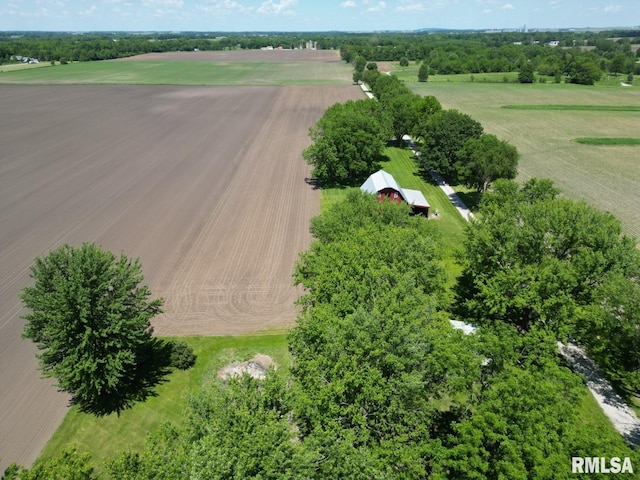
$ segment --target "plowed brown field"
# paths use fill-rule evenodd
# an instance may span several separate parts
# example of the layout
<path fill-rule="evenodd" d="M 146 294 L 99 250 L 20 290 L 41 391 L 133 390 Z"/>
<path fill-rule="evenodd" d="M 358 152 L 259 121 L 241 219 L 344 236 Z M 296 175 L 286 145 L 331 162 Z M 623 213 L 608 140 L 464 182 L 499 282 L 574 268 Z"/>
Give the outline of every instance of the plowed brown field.
<path fill-rule="evenodd" d="M 208 61 L 225 62 L 229 61 L 254 62 L 302 62 L 306 61 L 321 62 L 333 62 L 340 61 L 340 53 L 336 50 L 231 50 L 227 51 L 201 51 L 179 52 L 167 52 L 143 54 L 114 60 L 112 61 Z"/>
<path fill-rule="evenodd" d="M 0 469 L 12 462 L 31 464 L 66 412 L 67 396 L 56 392 L 50 381 L 39 379 L 33 344 L 20 338 L 23 323 L 18 292 L 29 283 L 29 268 L 35 258 L 64 243 L 98 242 L 106 249 L 140 259 L 152 294 L 165 297 L 165 313 L 153 321 L 156 333 L 163 335 L 208 334 L 237 334 L 293 324 L 296 312 L 293 302 L 299 293 L 291 284 L 291 272 L 298 253 L 309 245 L 308 221 L 319 209 L 319 194 L 304 182 L 310 171 L 300 154 L 309 143 L 308 130 L 332 103 L 363 97 L 356 86 L 262 87 L 64 86 L 45 87 L 0 86 L 0 93 L 0 279 Z"/>

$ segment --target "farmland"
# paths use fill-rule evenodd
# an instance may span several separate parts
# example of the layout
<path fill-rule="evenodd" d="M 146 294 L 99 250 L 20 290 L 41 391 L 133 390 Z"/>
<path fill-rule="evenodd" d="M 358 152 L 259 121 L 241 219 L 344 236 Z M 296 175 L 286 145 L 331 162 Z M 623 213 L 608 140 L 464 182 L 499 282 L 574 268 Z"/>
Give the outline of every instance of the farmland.
<path fill-rule="evenodd" d="M 533 177 L 552 178 L 566 196 L 585 201 L 613 214 L 621 220 L 626 232 L 640 238 L 640 169 L 638 163 L 639 149 L 631 145 L 586 145 L 575 142 L 575 138 L 637 138 L 640 127 L 640 113 L 629 107 L 640 105 L 640 90 L 636 88 L 610 87 L 590 87 L 560 84 L 525 85 L 509 84 L 438 82 L 427 83 L 410 83 L 411 88 L 417 93 L 436 96 L 445 108 L 456 109 L 469 115 L 481 123 L 486 131 L 508 141 L 517 147 L 521 155 L 518 169 L 520 181 Z M 537 108 L 500 108 L 505 105 L 539 106 Z M 558 105 L 566 105 L 574 108 L 563 110 Z M 575 105 L 586 106 L 581 110 L 576 110 Z"/>
<path fill-rule="evenodd" d="M 293 304 L 300 291 L 291 286 L 291 271 L 298 252 L 308 247 L 308 219 L 319 211 L 319 193 L 304 182 L 310 171 L 299 154 L 309 144 L 307 130 L 331 104 L 363 96 L 349 81 L 351 69 L 335 57 L 301 60 L 302 52 L 255 51 L 251 52 L 194 52 L 148 55 L 117 61 L 50 66 L 0 75 L 0 82 L 30 85 L 0 85 L 0 109 L 11 114 L 0 119 L 0 222 L 0 272 L 5 280 L 0 290 L 0 363 L 11 366 L 0 371 L 0 385 L 9 385 L 0 396 L 0 455 L 3 461 L 31 462 L 67 410 L 67 397 L 56 393 L 48 381 L 38 380 L 33 345 L 19 338 L 22 326 L 17 292 L 28 282 L 28 268 L 34 258 L 65 242 L 95 241 L 107 249 L 140 258 L 152 293 L 165 298 L 165 313 L 152 322 L 159 335 L 234 335 L 290 327 L 297 311 Z M 435 95 L 446 108 L 456 108 L 477 118 L 488 132 L 509 140 L 521 151 L 520 178 L 535 176 L 553 177 L 566 194 L 591 201 L 619 216 L 632 234 L 638 228 L 639 178 L 634 147 L 579 145 L 571 140 L 580 137 L 634 137 L 639 128 L 637 111 L 502 110 L 501 105 L 638 105 L 638 93 L 629 90 L 543 85 L 535 86 L 443 83 L 412 85 L 423 94 Z M 392 164 L 409 161 L 407 156 L 393 151 Z"/>
<path fill-rule="evenodd" d="M 1 85 L 0 110 L 12 113 L 0 119 L 0 144 L 4 145 L 0 163 L 0 272 L 4 281 L 0 291 L 0 385 L 0 454 L 3 462 L 31 463 L 67 411 L 68 396 L 59 393 L 37 373 L 34 345 L 20 338 L 23 323 L 18 293 L 29 281 L 29 267 L 35 258 L 65 242 L 76 245 L 91 240 L 112 251 L 140 258 L 151 293 L 165 298 L 165 313 L 154 322 L 155 332 L 162 335 L 241 334 L 291 325 L 297 312 L 293 303 L 300 292 L 292 286 L 291 271 L 298 252 L 309 246 L 308 222 L 319 210 L 319 193 L 304 182 L 309 172 L 299 153 L 309 144 L 308 129 L 332 103 L 361 98 L 362 92 L 347 80 L 342 85 L 270 87 L 260 86 L 235 87 L 88 85 Z M 30 76 L 59 67 L 29 69 Z M 287 72 L 274 61 L 273 71 Z"/>
<path fill-rule="evenodd" d="M 158 85 L 297 85 L 348 84 L 351 73 L 349 66 L 340 61 L 338 53 L 334 51 L 299 50 L 295 51 L 257 51 L 208 52 L 180 52 L 142 55 L 113 61 L 72 63 L 66 65 L 44 66 L 34 69 L 12 70 L 7 67 L 0 67 L 0 71 L 6 69 L 0 76 L 0 84 L 135 84 Z"/>

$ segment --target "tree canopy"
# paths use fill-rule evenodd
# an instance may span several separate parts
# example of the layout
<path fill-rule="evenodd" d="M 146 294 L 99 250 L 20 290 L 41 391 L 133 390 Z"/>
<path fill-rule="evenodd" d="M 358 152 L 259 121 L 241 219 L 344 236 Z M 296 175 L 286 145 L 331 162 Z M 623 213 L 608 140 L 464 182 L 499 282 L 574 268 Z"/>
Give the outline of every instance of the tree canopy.
<path fill-rule="evenodd" d="M 575 339 L 586 345 L 611 368 L 616 362 L 618 375 L 626 368 L 626 373 L 637 379 L 638 356 L 627 349 L 637 346 L 638 315 L 631 304 L 637 295 L 637 280 L 640 269 L 640 256 L 632 239 L 622 234 L 620 222 L 611 215 L 586 204 L 560 197 L 550 181 L 533 179 L 520 187 L 512 181 L 497 180 L 492 191 L 485 194 L 481 204 L 481 217 L 468 225 L 465 246 L 461 258 L 464 269 L 457 286 L 457 311 L 459 315 L 476 323 L 490 324 L 497 321 L 513 325 L 523 332 L 542 327 L 560 340 Z"/>
<path fill-rule="evenodd" d="M 314 143 L 303 151 L 303 156 L 308 163 L 313 166 L 312 176 L 324 185 L 346 185 L 358 183 L 370 174 L 381 159 L 387 141 L 391 136 L 391 121 L 378 102 L 370 99 L 335 104 L 327 110 L 322 118 L 310 130 L 310 136 Z"/>
<path fill-rule="evenodd" d="M 460 160 L 459 153 L 464 146 L 466 141 L 472 138 L 479 138 L 483 133 L 483 126 L 468 115 L 454 110 L 443 110 L 433 113 L 418 132 L 422 140 L 419 146 L 420 155 L 418 159 L 423 169 L 427 170 L 432 169 L 452 179 L 456 179 L 457 173 L 457 165 Z"/>
<path fill-rule="evenodd" d="M 107 413 L 121 410 L 148 393 L 148 387 L 158 380 L 166 365 L 158 357 L 161 347 L 150 334 L 150 319 L 161 311 L 162 299 L 148 300 L 151 294 L 148 287 L 139 284 L 143 281 L 142 269 L 138 260 L 132 261 L 122 255 L 118 258 L 113 254 L 102 250 L 94 244 L 85 243 L 79 248 L 65 245 L 36 260 L 31 269 L 34 285 L 25 287 L 21 295 L 24 304 L 30 311 L 24 317 L 26 321 L 23 336 L 34 341 L 41 352 L 38 356 L 41 370 L 45 376 L 55 378 L 61 389 L 72 394 L 74 402 L 86 410 L 96 413 Z"/>
<path fill-rule="evenodd" d="M 499 140 L 495 135 L 483 134 L 478 138 L 471 138 L 466 141 L 458 154 L 459 160 L 457 166 L 457 177 L 461 183 L 471 188 L 475 188 L 479 193 L 484 193 L 496 179 L 514 179 L 517 174 L 517 167 L 519 156 L 517 149 L 505 141 Z"/>
<path fill-rule="evenodd" d="M 591 346 L 605 366 L 620 363 L 622 373 L 638 360 L 633 352 L 626 364 L 620 356 L 637 349 L 638 313 L 638 256 L 606 215 L 587 220 L 595 212 L 565 203 L 550 181 L 534 179 L 522 185 L 500 179 L 483 199 L 482 216 L 468 228 L 469 254 L 462 253 L 463 270 L 454 312 L 479 324 L 474 334 L 466 335 L 451 326 L 445 274 L 435 222 L 409 216 L 409 206 L 376 199 L 374 195 L 353 192 L 312 220 L 313 243 L 296 264 L 295 279 L 305 289 L 297 322 L 289 335 L 290 369 L 270 370 L 263 381 L 244 376 L 224 381 L 214 379 L 189 396 L 181 423 L 161 425 L 141 451 L 125 451 L 106 462 L 106 478 L 124 480 L 200 478 L 437 479 L 461 478 L 570 479 L 571 456 L 630 456 L 634 466 L 640 459 L 615 431 L 604 428 L 585 413 L 591 400 L 580 379 L 558 359 L 556 341 L 559 332 L 548 313 L 572 310 L 578 315 L 557 316 L 560 322 L 583 340 L 588 335 L 609 336 L 617 345 Z M 55 467 L 77 479 L 93 478 L 89 459 L 72 451 L 36 465 L 30 471 L 13 466 L 10 473 L 20 479 L 45 478 Z M 542 280 L 551 282 L 548 291 L 537 284 L 508 283 L 536 277 L 527 262 L 540 262 Z M 495 293 L 488 286 L 504 289 L 505 316 Z M 528 274 L 508 278 L 503 286 L 501 274 L 522 269 Z M 543 312 L 526 316 L 533 321 L 524 325 L 518 310 Z M 517 301 L 512 295 L 525 291 Z"/>

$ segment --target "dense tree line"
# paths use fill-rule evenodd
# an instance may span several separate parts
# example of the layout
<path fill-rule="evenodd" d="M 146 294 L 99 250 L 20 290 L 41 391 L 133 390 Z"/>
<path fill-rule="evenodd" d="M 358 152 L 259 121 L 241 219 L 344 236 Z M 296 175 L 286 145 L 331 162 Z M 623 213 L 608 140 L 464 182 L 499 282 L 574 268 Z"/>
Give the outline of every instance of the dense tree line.
<path fill-rule="evenodd" d="M 203 50 L 256 49 L 268 46 L 275 46 L 289 49 L 304 48 L 307 41 L 315 41 L 318 49 L 338 49 L 340 45 L 339 36 L 315 33 L 268 33 L 263 34 L 253 33 L 206 33 L 196 32 L 176 34 L 172 33 L 85 33 L 79 34 L 61 33 L 5 32 L 0 35 L 0 64 L 10 62 L 12 56 L 19 55 L 25 57 L 37 58 L 41 61 L 91 61 L 121 58 L 146 53 Z"/>
<path fill-rule="evenodd" d="M 638 32 L 601 32 L 597 33 L 551 32 L 511 33 L 474 33 L 442 35 L 391 34 L 360 37 L 341 47 L 342 58 L 349 63 L 359 55 L 370 61 L 409 61 L 422 62 L 435 74 L 449 74 L 503 72 L 519 71 L 524 68 L 532 68 L 541 75 L 554 76 L 558 81 L 563 75 L 571 83 L 591 84 L 600 78 L 603 71 L 618 74 L 640 74 L 640 66 L 637 62 L 638 54 L 632 51 L 631 44 L 640 42 Z M 557 48 L 545 45 L 551 41 L 559 42 Z M 582 47 L 593 47 L 586 52 Z M 621 38 L 612 40 L 616 35 Z"/>
<path fill-rule="evenodd" d="M 484 133 L 481 124 L 456 110 L 443 110 L 436 97 L 416 95 L 394 75 L 380 74 L 375 64 L 359 56 L 354 59 L 354 81 L 365 81 L 376 98 L 333 105 L 309 132 L 314 143 L 303 152 L 303 156 L 313 167 L 312 176 L 323 185 L 357 185 L 378 168 L 388 141 L 395 140 L 396 144 L 403 145 L 404 135 L 411 135 L 418 143 L 419 154 L 417 159 L 425 175 L 429 176 L 428 170 L 435 170 L 453 182 L 462 183 L 482 193 L 498 178 L 515 179 L 519 155 L 516 148 L 492 135 Z"/>

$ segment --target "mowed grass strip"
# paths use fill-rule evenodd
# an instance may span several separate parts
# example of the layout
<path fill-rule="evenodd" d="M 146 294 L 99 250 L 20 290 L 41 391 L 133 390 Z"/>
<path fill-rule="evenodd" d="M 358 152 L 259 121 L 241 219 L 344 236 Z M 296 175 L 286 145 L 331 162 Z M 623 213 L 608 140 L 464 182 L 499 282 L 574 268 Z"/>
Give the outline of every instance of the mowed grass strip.
<path fill-rule="evenodd" d="M 625 112 L 640 112 L 640 105 L 576 105 L 554 104 L 515 104 L 513 105 L 502 105 L 501 108 L 505 109 L 528 110 L 564 110 L 569 111 L 573 110 L 580 111 L 602 111 Z"/>
<path fill-rule="evenodd" d="M 621 138 L 599 137 L 589 137 L 585 138 L 577 138 L 573 140 L 576 142 L 582 144 L 590 145 L 613 146 L 621 145 L 622 146 L 635 146 L 640 145 L 640 138 Z"/>
<path fill-rule="evenodd" d="M 418 190 L 423 193 L 430 206 L 429 218 L 437 227 L 442 241 L 444 261 L 451 281 L 460 273 L 460 268 L 455 258 L 458 249 L 462 247 L 465 236 L 465 228 L 466 222 L 436 182 L 430 179 L 426 180 L 421 176 L 413 154 L 409 148 L 388 147 L 385 153 L 389 160 L 381 165 L 382 169 L 393 175 L 399 185 L 403 188 Z M 437 210 L 438 215 L 434 216 Z"/>
<path fill-rule="evenodd" d="M 351 68 L 343 62 L 216 62 L 202 61 L 194 62 L 172 61 L 157 62 L 141 61 L 120 62 L 112 61 L 99 61 L 97 62 L 82 62 L 31 69 L 2 72 L 0 76 L 0 84 L 131 84 L 164 85 L 302 85 L 347 84 L 351 83 Z"/>
<path fill-rule="evenodd" d="M 80 412 L 77 407 L 71 408 L 60 426 L 47 444 L 41 455 L 40 460 L 53 457 L 66 447 L 74 446 L 81 452 L 89 453 L 98 472 L 102 472 L 104 460 L 115 456 L 125 449 L 140 451 L 143 447 L 148 435 L 164 423 L 170 422 L 177 425 L 182 424 L 187 396 L 198 391 L 215 380 L 218 370 L 223 366 L 232 362 L 249 360 L 257 353 L 272 356 L 280 371 L 287 372 L 290 364 L 290 359 L 287 346 L 286 334 L 266 335 L 227 337 L 190 337 L 180 338 L 191 346 L 197 356 L 196 365 L 187 371 L 174 370 L 156 389 L 156 395 L 120 413 L 99 417 Z"/>

